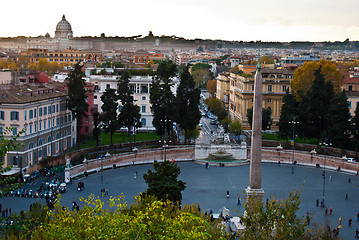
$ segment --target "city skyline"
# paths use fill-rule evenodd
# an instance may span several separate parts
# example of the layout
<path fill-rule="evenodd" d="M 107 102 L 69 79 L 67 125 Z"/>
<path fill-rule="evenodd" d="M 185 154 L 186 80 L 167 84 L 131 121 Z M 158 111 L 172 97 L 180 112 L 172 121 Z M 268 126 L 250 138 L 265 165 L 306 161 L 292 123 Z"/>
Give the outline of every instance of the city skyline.
<path fill-rule="evenodd" d="M 2 24 L 0 37 L 30 36 L 34 37 L 48 33 L 53 37 L 57 23 L 61 20 L 63 13 L 70 23 L 75 37 L 88 36 L 100 36 L 103 32 L 107 36 L 122 36 L 127 37 L 139 35 L 146 36 L 151 29 L 155 36 L 165 35 L 169 36 L 173 35 L 190 39 L 216 39 L 242 41 L 278 41 L 282 42 L 297 41 L 344 41 L 347 37 L 352 41 L 359 40 L 359 18 L 357 14 L 357 0 L 323 0 L 311 1 L 307 0 L 292 2 L 281 0 L 268 1 L 262 0 L 245 1 L 239 0 L 225 0 L 221 1 L 211 0 L 175 0 L 169 1 L 163 0 L 143 1 L 107 1 L 103 4 L 97 1 L 75 1 L 63 0 L 51 8 L 46 0 L 21 1 L 7 1 L 1 4 L 3 9 L 0 20 Z"/>

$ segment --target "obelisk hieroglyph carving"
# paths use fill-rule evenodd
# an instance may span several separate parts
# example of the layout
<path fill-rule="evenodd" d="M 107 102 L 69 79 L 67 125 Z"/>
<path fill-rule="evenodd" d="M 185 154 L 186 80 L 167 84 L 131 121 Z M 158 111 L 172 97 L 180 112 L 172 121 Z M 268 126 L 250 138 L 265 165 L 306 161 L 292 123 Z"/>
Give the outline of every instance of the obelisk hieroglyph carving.
<path fill-rule="evenodd" d="M 253 109 L 252 130 L 251 148 L 250 169 L 250 174 L 249 185 L 246 191 L 247 195 L 247 199 L 253 197 L 261 201 L 263 196 L 264 192 L 261 186 L 261 180 L 262 172 L 261 174 L 262 148 L 262 83 L 261 66 L 258 60 L 257 70 L 255 76 L 254 101 Z"/>

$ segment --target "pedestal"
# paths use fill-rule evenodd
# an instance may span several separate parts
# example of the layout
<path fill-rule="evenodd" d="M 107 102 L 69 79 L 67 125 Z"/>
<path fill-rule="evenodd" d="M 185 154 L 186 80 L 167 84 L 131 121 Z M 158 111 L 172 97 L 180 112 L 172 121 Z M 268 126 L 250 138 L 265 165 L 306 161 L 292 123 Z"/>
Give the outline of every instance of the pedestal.
<path fill-rule="evenodd" d="M 263 189 L 252 189 L 248 186 L 246 189 L 247 199 L 248 202 L 250 200 L 248 199 L 253 199 L 253 198 L 257 200 L 262 201 L 264 193 Z"/>

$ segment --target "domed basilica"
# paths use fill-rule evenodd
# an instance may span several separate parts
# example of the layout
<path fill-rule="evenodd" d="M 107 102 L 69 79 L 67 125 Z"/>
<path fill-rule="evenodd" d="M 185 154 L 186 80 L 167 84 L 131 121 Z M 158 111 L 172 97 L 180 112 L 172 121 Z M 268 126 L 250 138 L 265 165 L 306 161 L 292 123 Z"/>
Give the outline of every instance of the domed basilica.
<path fill-rule="evenodd" d="M 57 24 L 55 34 L 55 38 L 67 38 L 69 39 L 73 37 L 73 33 L 72 28 L 69 22 L 66 20 L 65 15 L 63 15 L 62 20 Z"/>

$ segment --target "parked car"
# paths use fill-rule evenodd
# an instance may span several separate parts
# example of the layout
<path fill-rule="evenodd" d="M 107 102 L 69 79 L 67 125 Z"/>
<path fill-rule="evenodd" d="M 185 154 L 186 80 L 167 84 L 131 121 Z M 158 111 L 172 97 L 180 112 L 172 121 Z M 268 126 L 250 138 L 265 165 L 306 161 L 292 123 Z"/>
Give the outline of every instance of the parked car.
<path fill-rule="evenodd" d="M 350 162 L 355 162 L 355 159 L 353 158 L 347 158 L 347 161 Z"/>
<path fill-rule="evenodd" d="M 203 124 L 201 123 L 199 123 L 199 129 L 201 130 L 203 126 Z"/>

